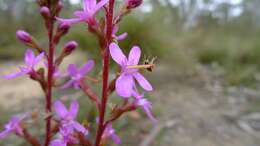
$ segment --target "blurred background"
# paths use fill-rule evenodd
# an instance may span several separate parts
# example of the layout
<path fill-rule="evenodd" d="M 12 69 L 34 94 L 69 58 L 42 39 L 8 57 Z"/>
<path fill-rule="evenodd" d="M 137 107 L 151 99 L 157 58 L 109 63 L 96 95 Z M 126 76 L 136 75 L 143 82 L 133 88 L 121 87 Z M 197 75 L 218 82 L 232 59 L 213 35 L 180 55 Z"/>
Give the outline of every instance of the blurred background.
<path fill-rule="evenodd" d="M 130 113 L 115 124 L 119 134 L 122 138 L 124 146 L 246 146 L 260 146 L 260 140 L 260 8 L 260 0 L 145 0 L 143 5 L 124 18 L 120 26 L 120 32 L 128 32 L 128 38 L 120 43 L 126 52 L 135 44 L 141 45 L 143 56 L 157 57 L 155 70 L 151 73 L 143 71 L 154 86 L 156 91 L 146 95 L 153 103 L 153 111 L 159 121 L 158 125 L 153 126 L 142 111 Z M 37 38 L 42 46 L 46 47 L 46 34 L 35 0 L 0 0 L 0 68 L 1 74 L 9 73 L 15 71 L 17 64 L 21 64 L 25 47 L 16 40 L 15 33 L 17 29 L 24 29 Z M 12 114 L 30 109 L 36 110 L 43 104 L 42 93 L 37 84 L 25 78 L 18 78 L 8 82 L 1 79 L 0 91 L 0 125 L 4 124 Z M 72 56 L 64 61 L 68 63 L 75 62 L 81 64 L 90 56 L 96 58 L 99 65 L 97 43 L 94 37 L 86 31 L 86 26 L 78 23 L 77 27 L 73 27 L 63 41 L 76 40 L 81 48 Z M 70 19 L 73 10 L 81 8 L 81 0 L 64 0 L 64 7 L 61 17 Z M 8 138 L 7 142 L 0 141 L 0 146 L 21 146 L 25 144 L 14 136 Z M 58 92 L 54 95 L 61 96 L 83 96 L 79 93 L 74 91 L 66 91 L 66 94 Z M 91 116 L 92 109 L 87 100 L 82 99 L 86 104 L 83 109 L 88 111 L 87 116 Z M 82 109 L 80 120 L 85 117 Z"/>

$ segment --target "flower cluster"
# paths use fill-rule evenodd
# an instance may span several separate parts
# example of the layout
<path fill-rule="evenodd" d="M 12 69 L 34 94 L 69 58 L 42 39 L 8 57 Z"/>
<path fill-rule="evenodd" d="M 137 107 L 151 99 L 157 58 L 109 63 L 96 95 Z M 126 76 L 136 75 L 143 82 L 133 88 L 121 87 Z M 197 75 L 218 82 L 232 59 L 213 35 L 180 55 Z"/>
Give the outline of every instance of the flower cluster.
<path fill-rule="evenodd" d="M 76 18 L 65 19 L 60 17 L 60 12 L 63 6 L 61 0 L 57 0 L 54 2 L 43 0 L 38 0 L 39 11 L 45 23 L 46 30 L 48 33 L 48 48 L 41 47 L 33 36 L 24 30 L 18 30 L 16 34 L 18 39 L 25 45 L 31 48 L 25 51 L 24 61 L 26 65 L 20 66 L 17 72 L 1 76 L 6 79 L 11 79 L 23 75 L 27 75 L 33 80 L 39 83 L 45 95 L 45 114 L 44 118 L 45 126 L 45 138 L 43 143 L 36 137 L 30 134 L 28 128 L 26 120 L 41 116 L 32 116 L 36 113 L 26 114 L 22 117 L 16 116 L 12 117 L 8 123 L 4 126 L 4 130 L 0 134 L 0 139 L 4 138 L 11 133 L 23 138 L 33 146 L 68 146 L 72 145 L 93 146 L 98 146 L 105 145 L 108 139 L 119 145 L 121 140 L 112 126 L 114 121 L 119 119 L 124 113 L 135 110 L 139 108 L 143 109 L 151 121 L 155 123 L 156 121 L 151 111 L 152 105 L 150 101 L 144 97 L 145 92 L 153 91 L 153 87 L 145 77 L 140 72 L 141 69 L 146 69 L 153 66 L 153 64 L 138 64 L 141 57 L 141 49 L 137 46 L 133 46 L 127 58 L 119 47 L 118 42 L 124 40 L 128 35 L 126 32 L 118 35 L 119 25 L 120 21 L 133 9 L 141 5 L 142 0 L 128 0 L 123 3 L 117 13 L 115 13 L 115 0 L 83 0 L 83 9 L 75 11 L 73 14 Z M 65 58 L 71 54 L 76 49 L 78 45 L 76 41 L 70 41 L 64 44 L 61 51 L 56 51 L 59 42 L 68 32 L 71 26 L 76 23 L 82 23 L 87 24 L 89 32 L 94 34 L 98 39 L 101 57 L 96 60 L 102 62 L 102 79 L 99 76 L 91 77 L 90 71 L 94 69 L 95 62 L 91 59 L 80 67 L 75 64 L 68 64 L 66 72 L 60 72 L 60 66 Z M 92 123 L 85 118 L 86 122 L 78 121 L 77 116 L 80 109 L 79 101 L 72 99 L 68 109 L 60 98 L 53 102 L 53 91 L 55 88 L 62 91 L 72 87 L 78 91 L 82 91 L 95 105 L 98 113 L 97 121 Z M 114 90 L 118 96 L 122 97 L 123 103 L 115 103 L 115 106 L 110 110 L 111 112 L 106 116 L 108 106 L 108 98 Z M 109 73 L 109 64 L 110 56 L 119 66 L 119 71 L 114 79 L 110 80 Z M 101 83 L 102 87 L 102 93 L 98 95 L 91 85 L 94 81 L 97 84 Z M 100 12 L 105 15 L 99 17 L 95 16 Z M 95 137 L 94 141 L 92 137 Z"/>

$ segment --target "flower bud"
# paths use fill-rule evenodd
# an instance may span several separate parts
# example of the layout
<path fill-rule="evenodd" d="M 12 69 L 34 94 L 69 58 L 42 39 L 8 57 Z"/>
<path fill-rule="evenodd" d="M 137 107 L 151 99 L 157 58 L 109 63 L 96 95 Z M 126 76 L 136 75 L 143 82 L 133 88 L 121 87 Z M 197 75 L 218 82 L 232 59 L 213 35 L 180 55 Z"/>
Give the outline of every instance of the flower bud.
<path fill-rule="evenodd" d="M 22 42 L 28 44 L 28 43 L 32 43 L 33 41 L 33 40 L 32 36 L 28 33 L 22 30 L 18 30 L 16 33 L 16 37 Z"/>
<path fill-rule="evenodd" d="M 65 57 L 69 55 L 76 49 L 78 45 L 76 41 L 70 41 L 66 43 L 63 49 L 63 50 L 59 56 L 55 61 L 55 65 L 58 66 L 59 66 Z"/>
<path fill-rule="evenodd" d="M 67 56 L 69 54 L 76 49 L 78 45 L 76 41 L 69 41 L 69 42 L 65 44 L 64 51 L 64 52 Z"/>
<path fill-rule="evenodd" d="M 62 9 L 63 7 L 63 3 L 60 1 L 59 1 L 56 7 L 55 13 L 57 14 L 55 15 L 58 15 Z"/>
<path fill-rule="evenodd" d="M 137 7 L 141 5 L 143 1 L 144 0 L 126 0 L 126 8 L 128 9 L 132 9 Z"/>
<path fill-rule="evenodd" d="M 70 29 L 70 25 L 65 23 L 60 23 L 57 29 L 56 33 L 54 37 L 54 43 L 57 44 L 58 44 L 59 40 L 60 42 L 61 37 L 68 33 L 69 29 Z"/>
<path fill-rule="evenodd" d="M 66 23 L 60 23 L 58 27 L 58 31 L 66 32 L 70 29 L 70 25 Z"/>
<path fill-rule="evenodd" d="M 43 6 L 42 8 L 41 6 L 40 12 L 43 18 L 46 19 L 50 18 L 50 14 L 51 16 L 49 8 L 45 6 Z"/>

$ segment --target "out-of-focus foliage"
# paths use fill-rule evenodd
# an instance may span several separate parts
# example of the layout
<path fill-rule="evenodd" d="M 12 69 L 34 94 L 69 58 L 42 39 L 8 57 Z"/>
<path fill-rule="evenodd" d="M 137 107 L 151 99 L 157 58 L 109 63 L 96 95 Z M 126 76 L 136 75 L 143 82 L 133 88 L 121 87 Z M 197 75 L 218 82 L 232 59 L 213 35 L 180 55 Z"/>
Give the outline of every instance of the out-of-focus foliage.
<path fill-rule="evenodd" d="M 143 48 L 146 55 L 158 56 L 159 60 L 170 62 L 177 70 L 182 67 L 188 69 L 192 69 L 196 63 L 207 64 L 205 65 L 217 64 L 224 69 L 227 81 L 231 84 L 246 84 L 253 85 L 257 80 L 258 73 L 260 69 L 260 12 L 259 8 L 260 4 L 260 0 L 151 0 L 146 2 L 138 10 L 126 17 L 121 25 L 120 32 L 128 32 L 129 35 L 125 41 L 121 42 L 122 48 L 129 49 L 133 45 L 138 44 Z M 33 34 L 43 45 L 46 41 L 43 36 L 46 32 L 43 31 L 42 21 L 39 16 L 37 8 L 33 1 L 29 0 L 25 1 L 17 0 L 0 0 L 0 31 L 1 35 L 0 40 L 0 59 L 5 59 L 20 56 L 23 51 L 23 46 L 16 41 L 15 36 L 15 32 L 18 27 L 26 30 Z M 96 41 L 90 34 L 86 34 L 83 30 L 87 28 L 82 24 L 78 27 L 74 27 L 66 38 L 67 40 L 74 39 L 79 42 L 80 48 L 87 51 L 87 53 L 97 54 Z M 71 11 L 80 7 L 80 5 L 71 5 L 69 1 L 65 1 L 65 8 L 61 17 L 72 17 Z"/>

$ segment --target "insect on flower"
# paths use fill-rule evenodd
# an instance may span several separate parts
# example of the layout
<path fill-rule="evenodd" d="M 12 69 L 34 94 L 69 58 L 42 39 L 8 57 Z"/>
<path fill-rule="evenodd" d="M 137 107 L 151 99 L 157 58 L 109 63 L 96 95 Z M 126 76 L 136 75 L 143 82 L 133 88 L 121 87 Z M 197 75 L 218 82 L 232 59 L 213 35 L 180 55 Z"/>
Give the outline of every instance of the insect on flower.
<path fill-rule="evenodd" d="M 139 60 L 141 55 L 141 49 L 137 46 L 132 47 L 128 56 L 128 58 L 124 55 L 122 51 L 116 43 L 111 43 L 109 47 L 110 53 L 112 58 L 115 62 L 121 66 L 121 72 L 119 77 L 117 78 L 115 87 L 116 89 L 117 94 L 122 97 L 130 97 L 132 94 L 135 83 L 137 81 L 140 86 L 145 90 L 148 91 L 152 91 L 153 89 L 152 85 L 147 81 L 143 75 L 139 73 L 139 69 L 145 68 L 149 66 L 150 65 L 138 65 Z"/>
<path fill-rule="evenodd" d="M 152 72 L 155 66 L 155 63 L 154 63 L 157 58 L 156 56 L 151 58 L 150 57 L 146 57 L 145 55 L 144 64 L 147 65 L 151 65 L 146 68 L 149 72 Z"/>

